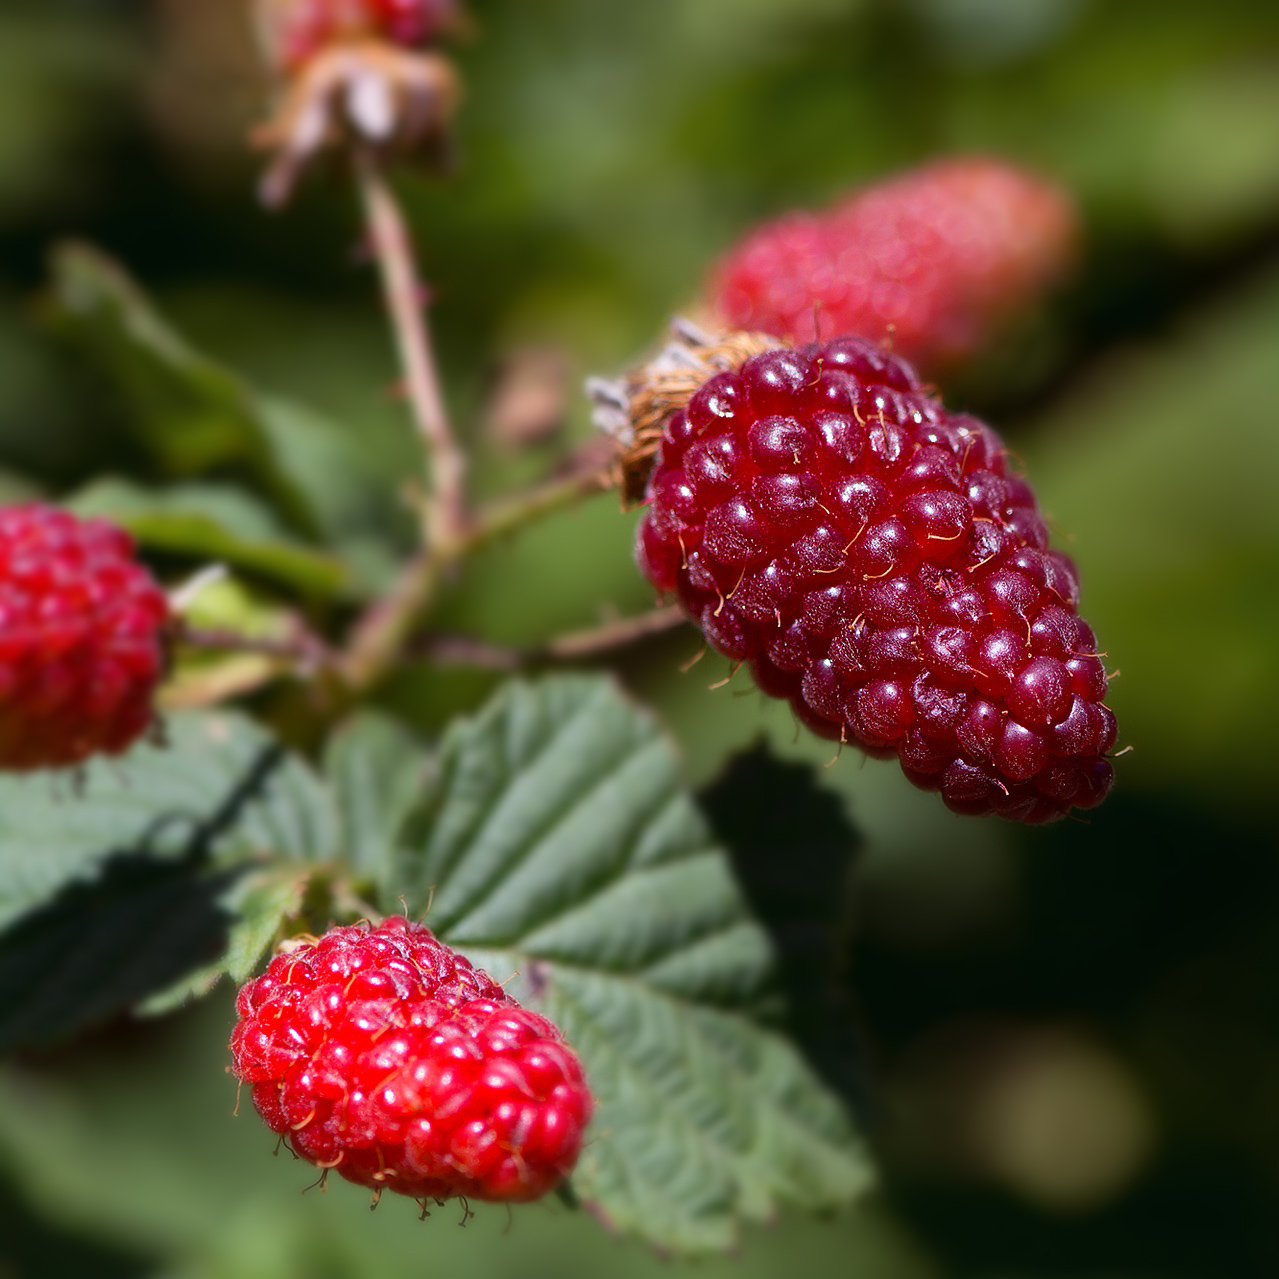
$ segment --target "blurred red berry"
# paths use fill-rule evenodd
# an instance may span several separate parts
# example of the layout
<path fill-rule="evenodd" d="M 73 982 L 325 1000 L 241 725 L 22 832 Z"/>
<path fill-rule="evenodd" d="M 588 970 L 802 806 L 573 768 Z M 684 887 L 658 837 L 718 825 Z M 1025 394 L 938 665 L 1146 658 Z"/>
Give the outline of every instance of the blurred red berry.
<path fill-rule="evenodd" d="M 96 754 L 116 755 L 128 749 L 154 723 L 154 694 L 166 668 L 165 632 L 171 616 L 167 597 L 136 559 L 132 541 L 124 531 L 101 520 L 82 520 L 65 511 L 37 504 L 0 508 L 0 768 L 15 770 L 73 766 Z"/>
<path fill-rule="evenodd" d="M 727 328 L 766 332 L 787 340 L 807 341 L 853 334 L 883 343 L 930 374 L 950 369 L 981 351 L 1008 321 L 1032 307 L 1065 272 L 1074 256 L 1078 229 L 1072 203 L 1060 188 L 1004 162 L 984 156 L 943 160 L 864 188 L 826 213 L 793 212 L 756 230 L 725 256 L 713 273 L 708 300 L 718 323 Z"/>

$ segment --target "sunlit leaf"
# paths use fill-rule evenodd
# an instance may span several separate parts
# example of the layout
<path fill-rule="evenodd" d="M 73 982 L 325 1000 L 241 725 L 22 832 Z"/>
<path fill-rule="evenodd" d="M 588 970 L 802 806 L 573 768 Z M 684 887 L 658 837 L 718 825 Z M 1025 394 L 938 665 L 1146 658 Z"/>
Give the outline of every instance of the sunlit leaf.
<path fill-rule="evenodd" d="M 764 1014 L 782 1000 L 776 951 L 692 799 L 680 789 L 676 758 L 654 724 L 600 678 L 509 685 L 482 713 L 447 735 L 425 794 L 409 819 L 385 890 L 399 889 L 411 913 L 429 910 L 431 926 L 504 981 L 557 1022 L 582 1056 L 599 1108 L 574 1183 L 577 1195 L 610 1222 L 671 1251 L 697 1253 L 729 1247 L 742 1220 L 767 1218 L 781 1201 L 828 1208 L 854 1199 L 870 1180 L 868 1161 L 844 1106 Z"/>

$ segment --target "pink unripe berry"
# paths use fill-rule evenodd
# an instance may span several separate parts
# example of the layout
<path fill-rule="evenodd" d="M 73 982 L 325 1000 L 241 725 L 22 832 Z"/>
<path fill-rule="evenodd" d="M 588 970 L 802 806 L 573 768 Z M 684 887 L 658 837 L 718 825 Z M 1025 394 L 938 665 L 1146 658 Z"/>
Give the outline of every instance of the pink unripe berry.
<path fill-rule="evenodd" d="M 981 351 L 1009 320 L 1030 309 L 1063 275 L 1074 257 L 1078 231 L 1074 207 L 1061 189 L 1002 160 L 977 156 L 942 160 L 865 187 L 825 213 L 790 213 L 753 231 L 725 256 L 712 274 L 708 301 L 719 327 L 764 332 L 795 342 L 854 335 L 891 343 L 892 349 L 930 374 L 946 371 Z"/>

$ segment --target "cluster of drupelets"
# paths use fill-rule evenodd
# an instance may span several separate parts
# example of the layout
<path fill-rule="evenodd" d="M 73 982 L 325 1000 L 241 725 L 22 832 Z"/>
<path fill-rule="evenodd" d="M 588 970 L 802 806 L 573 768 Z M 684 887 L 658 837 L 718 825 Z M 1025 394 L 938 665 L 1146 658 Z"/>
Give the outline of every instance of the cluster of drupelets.
<path fill-rule="evenodd" d="M 627 380 L 593 385 L 599 420 L 617 438 L 625 491 L 644 507 L 636 549 L 641 570 L 724 653 L 819 734 L 899 759 L 908 777 L 959 811 L 1040 823 L 1101 802 L 1111 783 L 1115 725 L 1095 636 L 1078 615 L 1078 582 L 1072 562 L 1051 548 L 1034 497 L 988 426 L 945 408 L 902 357 L 935 374 L 970 357 L 1059 277 L 1075 251 L 1070 202 L 1052 185 L 993 159 L 946 161 L 868 188 L 823 214 L 794 213 L 751 234 L 710 272 L 700 319 L 714 334 L 683 324 L 674 343 Z M 394 919 L 285 943 L 265 974 L 240 991 L 233 1066 L 265 1121 L 303 1158 L 361 1184 L 432 1200 L 452 1196 L 523 1200 L 545 1193 L 573 1168 L 593 1106 L 579 1063 L 550 1022 L 525 1010 L 422 927 Z M 0 511 L 0 768 L 74 767 L 94 754 L 119 755 L 149 730 L 177 624 L 171 604 L 119 529 L 35 503 Z M 457 95 L 456 75 L 436 44 L 460 18 L 453 0 L 257 0 L 258 26 L 280 97 L 256 141 L 271 153 L 265 196 L 282 201 L 319 153 L 346 148 L 366 167 L 446 136 Z"/>
<path fill-rule="evenodd" d="M 367 924 L 332 929 L 321 939 L 295 939 L 239 992 L 231 1046 L 236 1076 L 250 1087 L 259 1115 L 304 1159 L 378 1192 L 387 1188 L 423 1201 L 460 1197 L 514 1202 L 538 1198 L 557 1184 L 575 1164 L 593 1107 L 580 1063 L 550 1021 L 517 1005 L 492 979 L 437 940 L 426 928 L 392 916 L 375 929 Z"/>
<path fill-rule="evenodd" d="M 118 754 L 133 744 L 154 722 L 154 694 L 166 668 L 164 636 L 171 615 L 167 597 L 136 559 L 133 541 L 125 532 L 101 520 L 85 521 L 57 508 L 32 504 L 0 509 L 0 768 L 15 770 L 76 766 L 95 754 Z"/>
<path fill-rule="evenodd" d="M 1100 803 L 1111 785 L 1115 719 L 1103 702 L 1108 684 L 1093 632 L 1077 615 L 1078 581 L 1071 560 L 1047 547 L 1047 530 L 1026 482 L 1009 472 L 998 436 L 970 416 L 950 413 L 924 390 L 908 365 L 858 337 L 752 355 L 739 368 L 713 373 L 664 425 L 638 535 L 639 566 L 659 590 L 674 595 L 717 652 L 749 666 L 761 690 L 787 700 L 812 730 L 879 756 L 897 756 L 912 783 L 934 790 L 957 812 L 1039 823 Z"/>

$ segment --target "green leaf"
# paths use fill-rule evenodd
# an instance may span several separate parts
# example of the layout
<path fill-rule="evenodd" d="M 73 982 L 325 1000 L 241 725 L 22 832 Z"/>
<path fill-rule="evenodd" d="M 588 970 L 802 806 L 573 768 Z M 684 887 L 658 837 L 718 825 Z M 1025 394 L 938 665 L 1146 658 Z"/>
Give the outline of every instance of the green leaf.
<path fill-rule="evenodd" d="M 336 856 L 338 825 L 332 802 L 314 775 L 244 716 L 219 713 L 170 717 L 166 745 L 142 745 L 120 761 L 91 763 L 75 786 L 51 802 L 52 781 L 44 775 L 0 777 L 0 929 L 0 1024 L 0 1043 L 8 1047 L 70 1033 L 165 987 L 200 965 L 216 964 L 220 971 L 251 966 L 273 924 L 291 899 L 281 890 L 268 891 L 252 877 L 235 891 L 241 870 L 259 864 L 313 864 Z M 222 960 L 236 911 L 243 913 Z"/>
<path fill-rule="evenodd" d="M 168 1012 L 190 999 L 206 995 L 224 974 L 240 985 L 253 973 L 285 921 L 301 912 L 308 880 L 307 870 L 296 867 L 283 867 L 237 875 L 216 903 L 234 923 L 228 928 L 218 959 L 183 975 L 181 979 L 140 1002 L 136 1010 L 145 1015 L 156 1015 Z"/>
<path fill-rule="evenodd" d="M 677 761 L 655 725 L 600 678 L 564 678 L 536 685 L 510 684 L 477 718 L 457 724 L 446 737 L 425 793 L 407 824 L 383 895 L 402 893 L 410 912 L 430 910 L 431 925 L 501 980 L 517 973 L 518 996 L 551 1016 L 582 1056 L 598 1106 L 592 1134 L 573 1181 L 577 1196 L 607 1221 L 672 1252 L 697 1253 L 731 1247 L 742 1219 L 768 1219 L 783 1200 L 818 1209 L 847 1203 L 871 1180 L 866 1157 L 845 1109 L 783 1034 L 763 1018 L 783 1001 L 776 952 L 694 803 L 679 786 Z"/>
<path fill-rule="evenodd" d="M 128 480 L 113 478 L 96 481 L 67 502 L 79 515 L 106 517 L 127 528 L 142 545 L 153 550 L 183 555 L 204 561 L 222 562 L 278 581 L 308 595 L 330 596 L 343 592 L 347 575 L 343 564 L 305 544 L 282 526 L 268 506 L 247 491 L 227 485 L 195 483 L 173 485 L 161 490 L 150 490 Z"/>
<path fill-rule="evenodd" d="M 71 245 L 62 247 L 53 258 L 51 316 L 60 330 L 78 342 L 118 387 L 130 409 L 129 421 L 156 456 L 176 474 L 190 474 L 233 461 L 249 464 L 270 480 L 278 496 L 286 499 L 295 518 L 307 518 L 307 506 L 272 447 L 270 436 L 249 390 L 232 373 L 196 350 L 160 315 L 140 287 L 114 262 L 89 246 Z"/>
<path fill-rule="evenodd" d="M 324 773 L 332 787 L 342 827 L 342 842 L 345 858 L 359 876 L 386 882 L 399 832 L 419 793 L 429 765 L 423 745 L 414 734 L 390 718 L 375 712 L 363 712 L 348 720 L 330 740 L 324 761 Z"/>
<path fill-rule="evenodd" d="M 374 712 L 360 712 L 347 721 L 329 741 L 321 780 L 307 779 L 306 792 L 333 827 L 333 843 L 358 890 L 384 872 L 394 850 L 397 833 L 420 788 L 427 758 L 421 741 L 394 720 Z M 220 957 L 144 1002 L 140 1010 L 150 1014 L 164 1012 L 190 998 L 205 995 L 224 974 L 240 984 L 252 974 L 285 921 L 302 913 L 309 877 L 306 867 L 278 863 L 239 878 L 222 897 L 221 905 L 235 921 Z"/>
<path fill-rule="evenodd" d="M 127 422 L 162 466 L 174 476 L 188 476 L 231 464 L 247 471 L 264 486 L 292 523 L 305 532 L 349 544 L 360 568 L 359 582 L 371 591 L 392 568 L 385 547 L 373 546 L 369 536 L 385 530 L 385 483 L 372 494 L 365 480 L 367 468 L 360 433 L 350 424 L 333 422 L 308 407 L 261 390 L 190 344 L 119 265 L 91 247 L 64 246 L 54 257 L 50 315 L 56 327 L 83 350 L 124 398 Z"/>
<path fill-rule="evenodd" d="M 863 1100 L 858 1065 L 862 1055 L 854 1031 L 855 1021 L 851 992 L 842 979 L 850 927 L 848 908 L 853 862 L 861 842 L 836 794 L 817 784 L 812 766 L 778 759 L 765 744 L 734 756 L 722 776 L 698 798 L 717 838 L 728 848 L 734 872 L 754 911 L 769 932 L 776 950 L 780 984 L 785 996 L 783 1012 L 786 1027 L 827 1082 L 853 1104 Z"/>
<path fill-rule="evenodd" d="M 206 873 L 187 863 L 165 864 L 142 855 L 115 860 L 93 886 L 77 885 L 53 904 L 30 915 L 0 937 L 0 1057 L 23 1046 L 43 1046 L 112 1016 L 217 952 L 224 943 L 229 920 L 216 900 L 234 872 Z"/>

